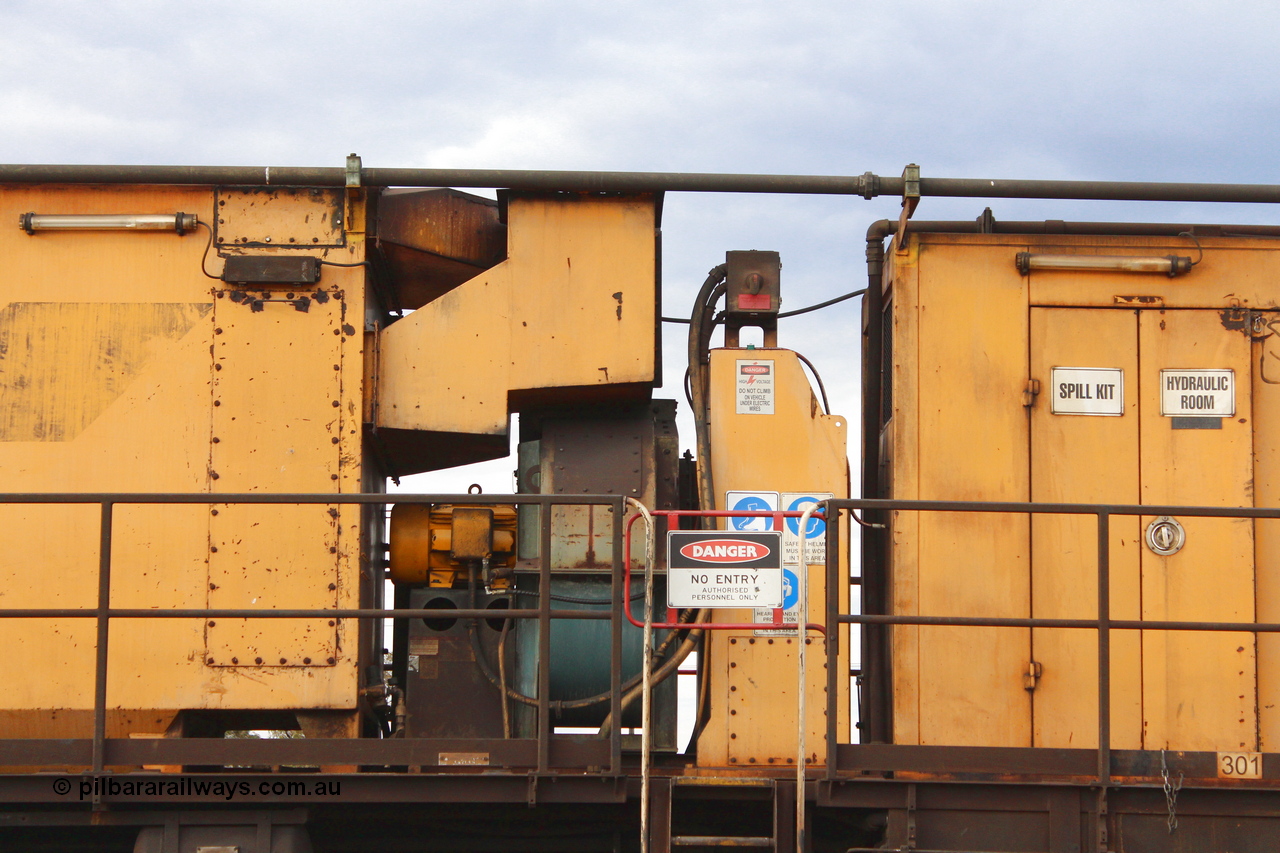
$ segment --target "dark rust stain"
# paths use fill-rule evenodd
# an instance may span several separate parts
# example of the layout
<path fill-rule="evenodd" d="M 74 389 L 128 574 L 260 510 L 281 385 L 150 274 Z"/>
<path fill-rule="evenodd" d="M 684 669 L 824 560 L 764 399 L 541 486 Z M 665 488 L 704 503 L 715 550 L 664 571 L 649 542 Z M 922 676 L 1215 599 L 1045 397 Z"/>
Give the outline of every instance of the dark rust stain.
<path fill-rule="evenodd" d="M 1238 331 L 1248 334 L 1251 326 L 1249 312 L 1243 308 L 1234 307 L 1223 310 L 1219 314 L 1221 324 L 1225 330 Z"/>
<path fill-rule="evenodd" d="M 343 324 L 342 329 L 343 333 L 349 336 L 354 336 L 356 332 L 355 328 L 349 324 Z"/>

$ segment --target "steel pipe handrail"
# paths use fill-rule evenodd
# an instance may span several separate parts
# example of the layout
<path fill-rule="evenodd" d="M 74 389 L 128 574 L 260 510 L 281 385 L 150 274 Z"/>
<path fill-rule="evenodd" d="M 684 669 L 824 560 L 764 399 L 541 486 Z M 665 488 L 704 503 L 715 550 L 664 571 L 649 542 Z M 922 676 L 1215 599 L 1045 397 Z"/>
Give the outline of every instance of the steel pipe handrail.
<path fill-rule="evenodd" d="M 534 504 L 547 508 L 556 505 L 607 505 L 620 518 L 625 504 L 619 496 L 589 494 L 570 496 L 540 495 L 389 495 L 385 493 L 332 494 L 328 493 L 45 493 L 0 493 L 0 504 L 99 505 L 98 602 L 95 608 L 0 608 L 0 618 L 96 618 L 92 754 L 91 771 L 96 775 L 105 772 L 106 715 L 109 629 L 111 618 L 322 618 L 387 619 L 443 616 L 440 610 L 355 608 L 302 609 L 186 608 L 114 608 L 110 606 L 114 508 L 117 504 L 132 505 L 198 504 L 219 505 L 238 503 L 294 505 L 383 505 L 391 503 L 468 505 L 507 505 Z M 496 611 L 473 608 L 448 611 L 449 618 L 538 618 L 540 666 L 538 674 L 537 773 L 550 773 L 551 706 L 550 695 L 550 622 L 552 618 L 608 619 L 618 624 L 612 613 L 601 611 L 552 611 L 549 593 L 540 597 L 539 609 Z M 541 512 L 541 589 L 550 590 L 551 512 Z M 610 772 L 621 772 L 619 724 L 610 733 Z M 611 674 L 611 706 L 616 718 L 621 716 L 617 673 Z M 616 626 L 612 638 L 611 670 L 620 662 L 621 635 Z M 617 562 L 622 550 L 621 524 L 615 526 L 613 577 L 618 578 Z M 101 804 L 101 794 L 95 790 L 93 804 Z M 614 599 L 622 592 L 615 580 Z"/>
<path fill-rule="evenodd" d="M 369 167 L 353 172 L 343 167 L 136 166 L 118 165 L 0 164 L 0 184 L 66 183 L 125 184 L 349 187 L 355 177 L 362 187 L 440 187 L 495 188 L 535 191 L 613 192 L 697 192 L 860 196 L 867 199 L 883 196 L 902 197 L 909 184 L 902 176 L 882 176 L 869 172 L 859 175 L 813 175 L 544 170 L 437 169 Z M 1268 184 L 997 179 L 920 177 L 913 185 L 920 197 L 1008 198 L 1280 204 L 1280 185 Z"/>

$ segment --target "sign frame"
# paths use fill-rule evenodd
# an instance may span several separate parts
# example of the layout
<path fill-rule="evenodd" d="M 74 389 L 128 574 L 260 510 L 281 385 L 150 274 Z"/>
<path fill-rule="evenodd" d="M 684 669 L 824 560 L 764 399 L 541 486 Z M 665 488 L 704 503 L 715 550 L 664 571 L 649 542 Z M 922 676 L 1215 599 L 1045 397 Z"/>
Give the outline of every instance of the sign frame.
<path fill-rule="evenodd" d="M 1057 415 L 1118 417 L 1125 415 L 1124 368 L 1078 367 L 1057 366 L 1050 369 L 1050 414 Z M 1060 392 L 1069 386 L 1073 392 L 1060 399 Z M 1102 382 L 1098 381 L 1110 377 L 1114 382 Z M 1104 389 L 1109 389 L 1109 396 L 1104 394 Z"/>
<path fill-rule="evenodd" d="M 780 531 L 693 531 L 669 530 L 668 537 L 667 595 L 669 608 L 779 608 L 783 602 L 782 535 Z M 695 546 L 703 544 L 714 552 L 704 558 L 696 553 Z M 760 556 L 760 546 L 767 552 Z"/>

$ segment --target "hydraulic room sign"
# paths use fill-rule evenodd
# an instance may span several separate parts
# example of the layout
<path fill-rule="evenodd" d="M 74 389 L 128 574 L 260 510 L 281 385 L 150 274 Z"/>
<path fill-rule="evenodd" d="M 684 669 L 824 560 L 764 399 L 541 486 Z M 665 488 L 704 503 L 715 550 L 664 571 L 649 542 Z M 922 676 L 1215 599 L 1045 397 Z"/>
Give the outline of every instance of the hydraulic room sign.
<path fill-rule="evenodd" d="M 1165 369 L 1160 371 L 1161 405 L 1161 415 L 1168 417 L 1232 417 L 1235 412 L 1235 394 L 1234 371 L 1230 369 Z"/>
<path fill-rule="evenodd" d="M 668 606 L 674 608 L 730 608 L 781 607 L 783 599 L 781 532 L 713 531 L 669 531 L 668 536 Z"/>

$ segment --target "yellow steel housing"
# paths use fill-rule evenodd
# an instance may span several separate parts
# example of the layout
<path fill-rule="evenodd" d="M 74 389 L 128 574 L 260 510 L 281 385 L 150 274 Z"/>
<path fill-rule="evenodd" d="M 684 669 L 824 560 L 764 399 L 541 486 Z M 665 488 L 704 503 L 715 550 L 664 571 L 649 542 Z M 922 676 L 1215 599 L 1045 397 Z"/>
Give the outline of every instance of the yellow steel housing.
<path fill-rule="evenodd" d="M 233 287 L 201 273 L 204 233 L 41 232 L 35 235 L 0 227 L 0 346 L 0 492 L 357 492 L 362 490 L 361 399 L 364 289 L 362 269 L 325 268 L 320 285 L 307 286 L 308 312 L 284 302 L 266 302 L 259 311 L 229 297 Z M 360 512 L 337 503 L 327 507 L 119 504 L 113 530 L 111 603 L 115 608 L 292 608 L 359 605 Z M 356 624 L 331 620 L 119 619 L 112 621 L 109 641 L 108 735 L 164 731 L 180 709 L 340 709 L 353 712 L 356 704 Z M 206 261 L 211 276 L 220 272 L 219 254 L 304 252 L 351 264 L 364 259 L 362 200 L 300 191 L 217 191 L 207 187 L 16 186 L 0 188 L 0 221 L 14 224 L 21 213 L 194 213 L 218 229 L 217 249 Z M 0 621 L 1 732 L 8 736 L 87 736 L 93 707 L 95 627 L 92 619 Z M 0 556 L 0 587 L 5 607 L 93 607 L 97 604 L 98 508 L 94 504 L 0 505 L 7 544 Z M 352 718 L 332 731 L 355 732 Z"/>
<path fill-rule="evenodd" d="M 849 471 L 846 450 L 848 419 L 823 413 L 795 353 L 785 349 L 725 349 L 711 351 L 710 411 L 713 481 L 719 505 L 727 491 L 818 492 L 845 499 L 849 493 Z M 708 632 L 711 718 L 699 737 L 697 754 L 700 767 L 794 766 L 798 746 L 796 637 L 759 637 L 754 630 L 727 629 Z M 806 684 L 806 751 L 811 763 L 825 764 L 827 665 L 848 672 L 848 630 L 839 629 L 839 659 L 827 659 L 820 634 L 808 634 Z M 737 414 L 737 360 L 766 360 L 774 363 L 773 414 Z M 824 564 L 812 561 L 807 570 L 807 604 L 810 622 L 822 623 L 825 617 L 826 576 Z M 839 677 L 837 737 L 843 742 L 848 738 L 849 681 Z M 847 525 L 842 525 L 839 564 L 841 610 L 848 608 Z M 754 610 L 712 610 L 716 622 L 752 623 Z"/>
<path fill-rule="evenodd" d="M 1280 254 L 1272 241 L 1202 237 L 1203 261 L 1181 278 L 1116 272 L 1017 271 L 1015 253 L 1167 256 L 1198 254 L 1187 238 L 943 235 L 913 234 L 907 251 L 891 252 L 884 288 L 892 338 L 892 410 L 881 436 L 894 498 L 1280 507 L 1280 354 L 1273 339 Z M 1097 739 L 1097 644 L 1094 632 L 1080 630 L 901 626 L 893 630 L 893 732 L 898 743 L 1010 746 L 1094 747 Z M 1093 517 L 895 512 L 891 545 L 892 610 L 902 614 L 1096 618 L 1096 525 Z M 1280 738 L 1280 641 L 1268 635 L 1114 631 L 1112 632 L 1111 745 L 1120 748 L 1207 750 L 1274 750 Z M 1110 595 L 1112 618 L 1233 621 L 1280 620 L 1280 528 L 1272 521 L 1184 518 L 1186 546 L 1164 557 L 1143 544 L 1149 517 L 1111 517 Z M 1160 413 L 1160 369 L 1231 369 L 1236 385 L 1235 415 L 1205 428 L 1182 428 Z M 1097 367 L 1124 371 L 1123 413 L 1112 418 L 1051 414 L 1050 380 L 1053 367 Z"/>
<path fill-rule="evenodd" d="M 420 471 L 506 456 L 509 413 L 525 405 L 622 398 L 648 399 L 656 374 L 656 209 L 654 196 L 512 196 L 508 203 L 508 258 L 387 328 L 380 336 L 376 388 L 370 401 L 371 419 L 382 430 L 412 430 L 433 445 L 432 455 L 414 465 Z"/>

